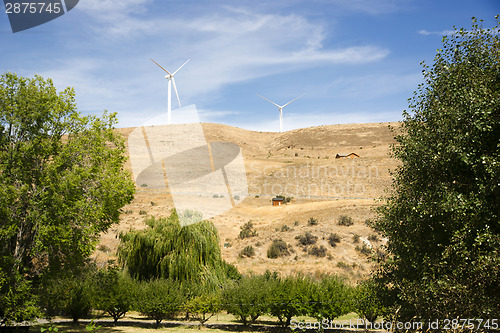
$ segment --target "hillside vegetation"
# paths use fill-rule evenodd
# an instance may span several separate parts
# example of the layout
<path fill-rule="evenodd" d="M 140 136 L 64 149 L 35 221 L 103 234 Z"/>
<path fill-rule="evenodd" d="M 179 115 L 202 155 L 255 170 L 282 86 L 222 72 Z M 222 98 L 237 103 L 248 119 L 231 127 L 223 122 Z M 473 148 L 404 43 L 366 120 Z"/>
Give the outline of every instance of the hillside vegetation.
<path fill-rule="evenodd" d="M 372 266 L 370 256 L 376 253 L 383 242 L 367 224 L 367 220 L 374 217 L 373 209 L 381 203 L 377 200 L 391 184 L 391 177 L 388 171 L 396 166 L 396 162 L 389 156 L 390 145 L 395 141 L 389 125 L 397 127 L 397 123 L 379 123 L 334 125 L 306 128 L 282 133 L 256 132 L 219 124 L 206 123 L 202 125 L 207 142 L 232 142 L 242 148 L 250 194 L 236 207 L 212 219 L 219 233 L 223 258 L 243 272 L 264 273 L 267 269 L 288 274 L 296 272 L 310 272 L 317 273 L 334 272 L 356 278 L 368 273 Z M 100 263 L 115 259 L 118 243 L 117 232 L 146 228 L 145 220 L 147 216 L 168 217 L 173 207 L 172 197 L 167 193 L 147 189 L 139 186 L 133 202 L 124 207 L 120 222 L 110 233 L 102 235 L 100 245 L 94 255 Z M 286 244 L 289 254 L 268 259 L 268 251 L 275 240 L 281 240 Z M 271 206 L 271 200 L 276 194 L 292 198 L 288 204 L 276 207 Z M 307 232 L 317 239 L 314 244 L 302 245 L 297 238 Z M 251 237 L 240 237 L 241 229 L 250 221 L 255 232 Z M 353 153 L 360 155 L 358 159 L 335 159 L 336 154 Z M 342 225 L 338 223 L 341 216 L 352 217 L 353 225 Z M 116 130 L 126 138 L 133 131 L 132 127 Z M 335 235 L 338 242 L 329 242 L 330 235 Z M 126 165 L 130 170 L 130 161 Z"/>

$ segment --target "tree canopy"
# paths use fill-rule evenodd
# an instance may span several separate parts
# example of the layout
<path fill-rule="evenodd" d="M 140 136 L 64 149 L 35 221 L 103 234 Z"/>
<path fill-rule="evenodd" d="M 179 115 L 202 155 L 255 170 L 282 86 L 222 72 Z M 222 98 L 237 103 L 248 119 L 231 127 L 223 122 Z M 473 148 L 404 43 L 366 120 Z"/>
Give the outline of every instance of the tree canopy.
<path fill-rule="evenodd" d="M 212 285 L 213 287 L 220 286 L 229 278 L 238 278 L 238 274 L 234 267 L 222 260 L 221 255 L 218 232 L 213 224 L 207 221 L 200 222 L 182 227 L 179 222 L 178 213 L 174 210 L 168 218 L 159 218 L 149 217 L 146 221 L 148 228 L 141 230 L 133 230 L 120 235 L 121 242 L 118 251 L 119 259 L 122 265 L 126 266 L 132 277 L 142 280 L 157 278 L 171 279 L 182 282 L 187 281 Z"/>
<path fill-rule="evenodd" d="M 393 188 L 374 225 L 388 239 L 387 248 L 389 255 L 382 264 L 379 276 L 391 295 L 389 304 L 395 304 L 399 309 L 397 313 L 404 319 L 483 318 L 498 318 L 500 314 L 500 124 L 500 25 L 497 15 L 495 28 L 485 29 L 474 17 L 471 30 L 460 29 L 443 38 L 443 48 L 438 50 L 432 66 L 424 65 L 424 80 L 410 101 L 410 111 L 405 112 L 392 154 L 402 163 L 395 173 Z"/>
<path fill-rule="evenodd" d="M 24 78 L 12 73 L 5 73 L 0 78 L 0 318 L 22 320 L 33 315 L 23 310 L 23 306 L 9 306 L 13 294 L 24 293 L 29 295 L 30 283 L 38 280 L 49 273 L 79 265 L 92 253 L 100 232 L 107 231 L 112 224 L 118 222 L 120 208 L 133 199 L 134 186 L 128 173 L 124 170 L 125 148 L 123 139 L 111 130 L 117 117 L 106 113 L 100 118 L 93 116 L 83 116 L 77 111 L 74 90 L 70 87 L 58 93 L 51 80 L 40 77 Z M 14 307 L 24 313 L 15 314 Z M 31 296 L 25 298 L 27 303 Z"/>

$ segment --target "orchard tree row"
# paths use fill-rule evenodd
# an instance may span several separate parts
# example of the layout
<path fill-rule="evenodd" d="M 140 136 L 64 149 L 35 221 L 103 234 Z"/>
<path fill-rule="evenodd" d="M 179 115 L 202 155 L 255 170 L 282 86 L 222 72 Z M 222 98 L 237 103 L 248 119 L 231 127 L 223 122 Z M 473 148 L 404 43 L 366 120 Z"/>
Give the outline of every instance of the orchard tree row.
<path fill-rule="evenodd" d="M 75 321 L 89 317 L 94 309 L 98 316 L 110 316 L 116 322 L 130 311 L 137 311 L 154 320 L 158 326 L 163 319 L 195 319 L 202 325 L 214 315 L 222 311 L 232 314 L 244 325 L 255 323 L 260 316 L 266 314 L 277 318 L 277 324 L 281 326 L 289 326 L 292 318 L 299 316 L 309 316 L 321 320 L 326 319 L 331 320 L 351 312 L 357 312 L 360 317 L 371 322 L 383 313 L 372 284 L 367 281 L 354 288 L 337 276 L 326 275 L 316 279 L 300 275 L 283 277 L 267 272 L 263 275 L 241 276 L 235 280 L 228 280 L 225 285 L 215 289 L 208 285 L 182 282 L 162 278 L 140 281 L 132 278 L 122 270 L 116 268 L 100 269 L 91 269 L 82 271 L 78 278 L 71 276 L 53 282 L 39 291 L 39 304 L 45 318 L 60 316 L 71 318 Z"/>

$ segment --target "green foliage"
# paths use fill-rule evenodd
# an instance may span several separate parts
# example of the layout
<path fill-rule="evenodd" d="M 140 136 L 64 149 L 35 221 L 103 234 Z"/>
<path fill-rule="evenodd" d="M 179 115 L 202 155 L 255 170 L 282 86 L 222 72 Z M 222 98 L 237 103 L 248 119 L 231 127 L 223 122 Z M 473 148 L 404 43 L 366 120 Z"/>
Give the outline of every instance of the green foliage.
<path fill-rule="evenodd" d="M 29 79 L 23 78 L 11 73 L 0 75 L 0 270 L 9 282 L 0 289 L 0 299 L 11 299 L 2 306 L 2 318 L 30 319 L 34 314 L 32 297 L 25 297 L 30 288 L 30 281 L 35 281 L 44 275 L 81 264 L 93 251 L 100 233 L 108 230 L 111 225 L 119 221 L 120 208 L 132 200 L 134 185 L 124 168 L 125 156 L 124 140 L 112 131 L 116 116 L 105 114 L 101 119 L 93 116 L 84 117 L 76 111 L 74 92 L 70 87 L 58 93 L 51 80 L 45 80 L 39 76 Z M 14 309 L 14 300 L 19 300 Z"/>
<path fill-rule="evenodd" d="M 235 316 L 245 325 L 256 322 L 257 318 L 267 312 L 267 295 L 269 291 L 269 279 L 271 278 L 264 275 L 257 275 L 255 276 L 244 276 L 239 282 L 231 284 L 223 291 L 223 301 L 227 312 Z"/>
<path fill-rule="evenodd" d="M 16 322 L 20 322 L 34 318 L 39 315 L 39 310 L 36 301 L 37 301 L 36 297 L 32 294 L 30 282 L 25 279 L 17 273 L 13 276 L 4 271 L 0 268 L 0 324 L 10 325 Z"/>
<path fill-rule="evenodd" d="M 97 325 L 94 319 L 92 319 L 90 323 L 91 324 L 86 325 L 86 331 L 90 333 L 94 333 L 102 327 L 101 325 Z"/>
<path fill-rule="evenodd" d="M 410 111 L 405 113 L 391 153 L 401 162 L 394 174 L 393 190 L 379 211 L 379 217 L 373 224 L 387 239 L 387 257 L 383 260 L 379 276 L 381 285 L 387 288 L 386 302 L 400 309 L 397 313 L 399 320 L 445 318 L 500 318 L 500 185 L 500 50 L 499 19 L 497 15 L 495 28 L 486 29 L 473 18 L 472 30 L 458 29 L 443 39 L 443 46 L 436 55 L 432 66 L 424 65 L 424 80 L 410 101 Z"/>
<path fill-rule="evenodd" d="M 311 312 L 310 296 L 310 292 L 313 287 L 313 283 L 310 279 L 300 275 L 295 276 L 289 276 L 285 278 L 275 279 L 270 281 L 269 302 L 269 313 L 278 318 L 280 326 L 284 327 L 288 327 L 292 318 L 296 316 L 306 315 Z"/>
<path fill-rule="evenodd" d="M 255 256 L 255 250 L 252 245 L 248 245 L 240 252 L 239 257 L 242 258 L 247 257 L 251 257 Z"/>
<path fill-rule="evenodd" d="M 185 300 L 183 289 L 180 283 L 169 279 L 157 279 L 153 280 L 140 282 L 138 286 L 138 290 L 136 294 L 136 303 L 135 308 L 144 315 L 154 319 L 157 325 L 161 324 L 161 321 L 167 318 L 171 318 L 181 310 Z"/>
<path fill-rule="evenodd" d="M 355 312 L 362 318 L 372 323 L 376 321 L 378 317 L 382 315 L 384 311 L 377 292 L 377 287 L 376 283 L 372 280 L 368 280 L 360 283 L 354 290 L 353 304 Z"/>
<path fill-rule="evenodd" d="M 290 253 L 288 249 L 288 246 L 286 242 L 280 239 L 274 239 L 272 243 L 267 252 L 267 257 L 273 259 L 284 256 L 286 256 L 290 255 Z"/>
<path fill-rule="evenodd" d="M 57 333 L 59 331 L 58 327 L 53 324 L 51 324 L 47 327 L 41 327 L 40 330 L 41 333 L 48 332 L 50 333 L 55 332 Z"/>
<path fill-rule="evenodd" d="M 82 281 L 82 277 L 68 277 L 63 280 L 59 281 L 59 296 L 62 316 L 71 318 L 76 323 L 79 319 L 89 317 L 91 310 L 91 291 L 86 279 Z"/>
<path fill-rule="evenodd" d="M 209 284 L 214 288 L 223 284 L 228 278 L 227 274 L 231 269 L 221 258 L 218 233 L 213 223 L 205 221 L 181 227 L 175 209 L 167 219 L 163 218 L 157 219 L 153 217 L 146 219 L 148 227 L 143 230 L 133 230 L 120 235 L 121 242 L 118 249 L 119 262 L 128 268 L 131 276 L 140 280 L 147 280 L 155 278 L 162 278 L 188 282 Z"/>
<path fill-rule="evenodd" d="M 136 287 L 136 283 L 122 272 L 115 268 L 111 267 L 111 268 L 101 270 L 94 276 L 92 286 L 92 301 L 94 309 L 104 311 L 113 318 L 115 323 L 127 313 L 133 305 L 133 301 L 136 296 L 134 292 Z"/>
<path fill-rule="evenodd" d="M 238 237 L 241 239 L 258 236 L 256 230 L 253 229 L 254 227 L 252 222 L 250 221 L 249 221 L 244 224 L 244 225 L 240 227 L 241 230 Z"/>
<path fill-rule="evenodd" d="M 336 247 L 337 243 L 340 243 L 341 241 L 341 237 L 336 233 L 331 233 L 328 238 L 328 242 L 332 247 Z"/>
<path fill-rule="evenodd" d="M 315 244 L 317 241 L 318 237 L 313 235 L 310 231 L 306 231 L 304 234 L 298 235 L 294 238 L 296 239 L 300 242 L 298 243 L 304 246 Z"/>
<path fill-rule="evenodd" d="M 345 226 L 350 226 L 354 224 L 354 221 L 352 217 L 344 215 L 340 215 L 338 219 L 338 225 Z"/>
<path fill-rule="evenodd" d="M 327 319 L 330 321 L 338 317 L 347 314 L 353 310 L 351 299 L 352 297 L 352 289 L 345 281 L 338 277 L 333 275 L 325 275 L 320 278 L 319 282 L 312 286 L 310 302 L 311 302 L 310 315 L 320 320 Z"/>
<path fill-rule="evenodd" d="M 212 293 L 202 292 L 201 294 L 195 297 L 188 301 L 186 305 L 186 310 L 191 313 L 196 320 L 199 321 L 201 327 L 202 325 L 212 317 L 216 314 L 221 311 L 222 307 L 220 295 L 216 293 Z"/>

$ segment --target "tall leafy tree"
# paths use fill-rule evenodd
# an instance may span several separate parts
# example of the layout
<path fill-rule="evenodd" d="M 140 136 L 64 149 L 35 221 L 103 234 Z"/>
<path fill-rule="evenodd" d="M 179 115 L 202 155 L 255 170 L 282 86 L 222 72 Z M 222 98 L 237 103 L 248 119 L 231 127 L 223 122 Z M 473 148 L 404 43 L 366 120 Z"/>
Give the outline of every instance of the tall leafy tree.
<path fill-rule="evenodd" d="M 332 321 L 336 318 L 349 313 L 353 309 L 352 300 L 352 287 L 347 284 L 342 278 L 334 275 L 323 275 L 319 281 L 311 288 L 311 308 L 310 315 L 321 321 L 325 319 Z"/>
<path fill-rule="evenodd" d="M 392 153 L 401 163 L 395 174 L 393 190 L 380 210 L 380 216 L 374 225 L 388 239 L 387 248 L 389 256 L 382 264 L 379 276 L 388 290 L 388 300 L 399 308 L 397 315 L 404 319 L 471 318 L 500 318 L 500 62 L 499 16 L 493 29 L 485 29 L 475 18 L 471 30 L 457 29 L 443 40 L 443 48 L 438 51 L 432 66 L 424 65 L 424 80 L 410 101 L 410 112 L 406 112 Z"/>
<path fill-rule="evenodd" d="M 92 279 L 92 303 L 94 309 L 102 310 L 112 317 L 115 323 L 120 319 L 124 317 L 131 308 L 137 295 L 135 291 L 139 285 L 123 272 L 116 267 L 109 267 L 106 269 L 99 270 Z"/>
<path fill-rule="evenodd" d="M 270 287 L 268 299 L 269 309 L 270 314 L 277 317 L 281 327 L 289 327 L 293 317 L 310 314 L 312 310 L 311 305 L 311 291 L 314 287 L 313 281 L 309 278 L 302 275 L 298 275 L 270 280 Z"/>
<path fill-rule="evenodd" d="M 245 326 L 249 323 L 254 323 L 262 314 L 266 313 L 268 308 L 267 299 L 270 288 L 269 278 L 264 275 L 254 275 L 252 276 L 245 276 L 240 280 L 231 284 L 228 284 L 223 293 L 223 298 L 224 306 L 228 313 L 235 315 Z"/>
<path fill-rule="evenodd" d="M 238 274 L 233 267 L 222 260 L 218 233 L 213 223 L 205 221 L 181 227 L 178 216 L 175 209 L 167 219 L 150 217 L 146 221 L 148 228 L 141 230 L 134 230 L 120 235 L 121 242 L 118 251 L 119 259 L 122 264 L 126 266 L 132 277 L 142 280 L 157 278 L 172 279 L 177 281 L 199 283 L 210 286 L 214 289 L 221 287 L 228 277 L 237 278 Z"/>
<path fill-rule="evenodd" d="M 32 318 L 33 313 L 8 317 L 16 310 L 8 305 L 13 293 L 22 293 L 28 290 L 28 296 L 24 298 L 27 305 L 32 298 L 29 294 L 30 283 L 49 273 L 79 265 L 92 253 L 100 232 L 107 231 L 112 224 L 118 222 L 120 208 L 132 200 L 134 186 L 123 166 L 125 161 L 125 148 L 123 139 L 114 133 L 112 128 L 116 120 L 114 115 L 105 114 L 102 118 L 81 115 L 76 109 L 74 90 L 70 88 L 57 92 L 51 80 L 36 76 L 31 79 L 20 77 L 10 72 L 0 76 L 0 275 L 5 277 L 0 284 L 0 316 L 5 320 L 19 320 Z M 23 309 L 22 305 L 17 304 L 15 309 Z"/>

